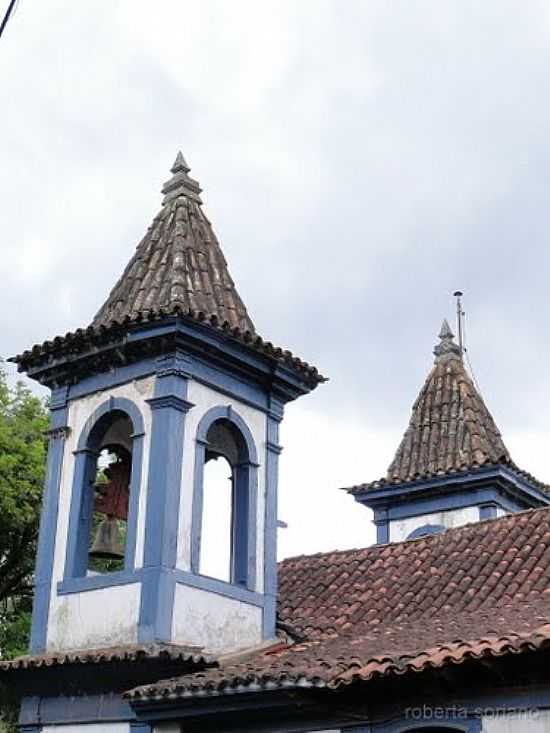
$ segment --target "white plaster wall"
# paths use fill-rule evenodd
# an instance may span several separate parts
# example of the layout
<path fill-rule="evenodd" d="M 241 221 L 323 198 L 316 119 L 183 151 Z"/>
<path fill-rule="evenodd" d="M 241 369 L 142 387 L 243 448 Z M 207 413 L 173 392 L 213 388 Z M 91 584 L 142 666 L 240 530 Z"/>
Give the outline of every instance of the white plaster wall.
<path fill-rule="evenodd" d="M 479 507 L 473 506 L 465 508 L 421 515 L 400 520 L 392 520 L 389 524 L 389 541 L 393 542 L 405 540 L 411 532 L 418 528 L 427 524 L 443 525 L 446 529 L 461 526 L 468 523 L 479 521 Z"/>
<path fill-rule="evenodd" d="M 550 711 L 532 708 L 506 715 L 502 714 L 498 709 L 493 710 L 491 715 L 482 716 L 482 729 L 483 733 L 550 733 Z"/>
<path fill-rule="evenodd" d="M 222 652 L 226 653 L 254 646 L 262 642 L 262 608 L 248 604 L 207 591 L 179 584 L 176 587 L 173 623 L 173 642 L 203 646 L 207 652 Z"/>
<path fill-rule="evenodd" d="M 103 723 L 99 724 L 75 724 L 55 726 L 45 726 L 41 729 L 43 733 L 127 733 L 130 731 L 130 727 L 129 723 Z"/>
<path fill-rule="evenodd" d="M 137 627 L 140 603 L 140 585 L 136 583 L 127 585 L 75 593 L 57 597 L 51 605 L 47 642 L 47 648 L 51 651 L 75 649 L 87 649 L 137 643 Z"/>
<path fill-rule="evenodd" d="M 183 454 L 182 481 L 177 566 L 185 570 L 190 570 L 190 544 L 195 453 L 197 428 L 200 421 L 206 412 L 213 407 L 222 406 L 229 406 L 244 420 L 251 432 L 255 442 L 260 466 L 258 470 L 257 535 L 257 551 L 256 592 L 263 592 L 263 577 L 265 489 L 266 417 L 263 412 L 224 395 L 194 380 L 189 381 L 188 400 L 195 405 L 187 414 L 186 421 Z"/>
<path fill-rule="evenodd" d="M 143 562 L 144 528 L 151 419 L 151 412 L 146 400 L 152 396 L 154 381 L 152 376 L 82 397 L 69 403 L 68 422 L 71 432 L 65 443 L 65 450 L 61 476 L 58 515 L 47 643 L 47 649 L 61 649 L 65 643 L 86 648 L 92 645 L 103 645 L 116 638 L 116 643 L 132 643 L 135 639 L 135 630 L 139 605 L 139 590 L 129 585 L 118 589 L 110 589 L 107 601 L 101 591 L 88 591 L 83 594 L 57 597 L 57 584 L 63 577 L 74 467 L 75 462 L 73 453 L 77 446 L 80 434 L 87 420 L 101 404 L 111 397 L 131 399 L 141 411 L 145 424 L 136 548 L 136 564 L 139 568 Z M 100 621 L 95 620 L 89 608 L 99 609 L 98 601 L 102 604 Z M 106 637 L 100 640 L 104 629 Z"/>

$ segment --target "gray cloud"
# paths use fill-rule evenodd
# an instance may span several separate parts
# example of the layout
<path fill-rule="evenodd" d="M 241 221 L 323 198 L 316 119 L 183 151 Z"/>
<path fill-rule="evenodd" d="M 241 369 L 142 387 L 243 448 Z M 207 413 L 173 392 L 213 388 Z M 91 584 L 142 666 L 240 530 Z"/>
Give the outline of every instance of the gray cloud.
<path fill-rule="evenodd" d="M 332 379 L 308 399 L 306 410 L 331 419 L 332 461 L 350 469 L 343 436 L 351 429 L 389 435 L 385 450 L 388 461 L 405 425 L 410 407 L 431 363 L 431 352 L 442 317 L 452 315 L 451 291 L 460 286 L 466 293 L 470 355 L 484 394 L 505 436 L 512 433 L 523 458 L 534 460 L 521 436 L 546 433 L 550 388 L 543 365 L 548 357 L 547 312 L 550 259 L 547 179 L 550 166 L 550 12 L 544 2 L 495 1 L 337 2 L 181 2 L 135 3 L 52 2 L 38 5 L 23 0 L 0 43 L 2 163 L 1 352 L 7 355 L 90 321 L 161 203 L 159 189 L 180 146 L 205 190 L 205 207 L 221 240 L 237 284 L 261 333 L 319 365 Z M 365 444 L 365 470 L 384 470 Z M 312 445 L 305 463 L 318 462 Z"/>

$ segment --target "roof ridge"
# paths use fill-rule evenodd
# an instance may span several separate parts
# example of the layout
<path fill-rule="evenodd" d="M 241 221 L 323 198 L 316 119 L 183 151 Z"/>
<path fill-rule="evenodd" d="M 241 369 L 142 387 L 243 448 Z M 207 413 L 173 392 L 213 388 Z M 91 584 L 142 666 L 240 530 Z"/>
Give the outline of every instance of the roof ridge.
<path fill-rule="evenodd" d="M 278 568 L 293 561 L 301 560 L 322 559 L 329 556 L 352 554 L 358 554 L 364 552 L 379 552 L 386 551 L 390 548 L 396 548 L 408 544 L 426 542 L 437 542 L 444 541 L 453 535 L 476 529 L 489 523 L 493 523 L 509 521 L 513 523 L 518 519 L 530 514 L 541 512 L 550 512 L 550 506 L 542 506 L 523 510 L 501 516 L 472 521 L 456 527 L 450 527 L 439 533 L 423 535 L 418 537 L 385 543 L 378 543 L 361 547 L 314 553 L 310 555 L 304 554 L 287 557 L 277 563 Z"/>
<path fill-rule="evenodd" d="M 550 641 L 550 615 L 546 598 L 550 585 L 550 509 L 539 508 L 450 529 L 438 535 L 382 546 L 320 554 L 311 558 L 301 556 L 294 564 L 291 557 L 279 566 L 279 618 L 295 627 L 307 640 L 269 654 L 262 653 L 240 665 L 225 666 L 181 676 L 132 691 L 126 695 L 156 699 L 231 694 L 235 692 L 260 692 L 281 687 L 321 687 L 336 689 L 349 683 L 422 671 L 479 659 L 548 648 Z"/>

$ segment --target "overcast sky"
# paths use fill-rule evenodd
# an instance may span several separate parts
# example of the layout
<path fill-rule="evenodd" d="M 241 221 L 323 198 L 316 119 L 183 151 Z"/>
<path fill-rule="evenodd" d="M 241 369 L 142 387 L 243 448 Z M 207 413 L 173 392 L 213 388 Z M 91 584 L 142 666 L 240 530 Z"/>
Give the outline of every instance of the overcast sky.
<path fill-rule="evenodd" d="M 280 515 L 291 526 L 280 534 L 282 555 L 369 544 L 375 538 L 368 512 L 336 489 L 340 486 L 374 479 L 385 473 L 432 361 L 431 351 L 443 317 L 453 318 L 452 291 L 465 290 L 469 354 L 483 394 L 517 463 L 550 482 L 550 393 L 548 328 L 550 264 L 550 5 L 542 0 L 281 1 L 99 0 L 21 0 L 0 42 L 1 355 L 9 356 L 45 339 L 89 323 L 160 206 L 160 188 L 180 147 L 204 190 L 205 209 L 218 234 L 238 288 L 260 333 L 319 366 L 330 382 L 288 408 L 283 435 Z"/>

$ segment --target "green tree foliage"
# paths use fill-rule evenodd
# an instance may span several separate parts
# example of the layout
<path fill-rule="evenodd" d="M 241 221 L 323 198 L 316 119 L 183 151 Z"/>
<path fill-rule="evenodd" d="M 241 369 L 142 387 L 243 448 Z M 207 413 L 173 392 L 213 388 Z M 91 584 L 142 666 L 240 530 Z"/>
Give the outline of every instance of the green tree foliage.
<path fill-rule="evenodd" d="M 9 387 L 5 371 L 0 362 L 0 658 L 5 659 L 27 652 L 32 600 L 32 584 L 47 447 L 46 436 L 48 424 L 46 406 L 20 382 L 13 388 Z M 13 710 L 5 692 L 0 691 L 0 731 L 3 718 L 8 724 L 13 716 Z"/>
<path fill-rule="evenodd" d="M 13 389 L 9 388 L 5 372 L 0 369 L 0 624 L 4 629 L 0 640 L 4 642 L 0 648 L 2 655 L 9 650 L 10 655 L 21 652 L 15 638 L 21 636 L 20 616 L 29 610 L 32 593 L 32 583 L 47 446 L 46 433 L 48 425 L 46 409 L 42 401 L 20 382 Z M 6 623 L 13 626 L 15 636 L 11 639 L 6 638 Z"/>

